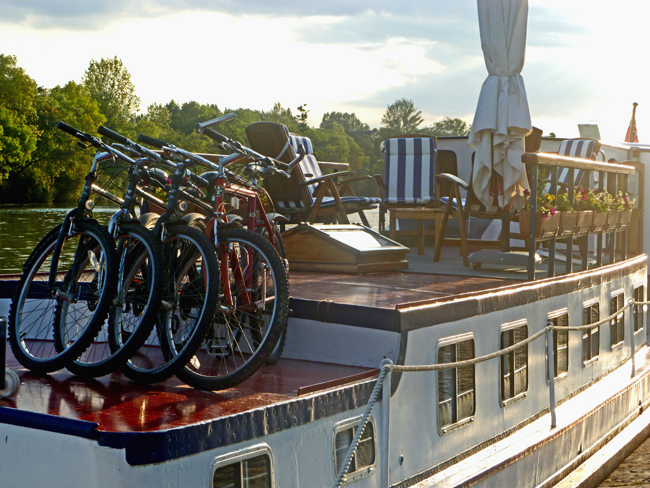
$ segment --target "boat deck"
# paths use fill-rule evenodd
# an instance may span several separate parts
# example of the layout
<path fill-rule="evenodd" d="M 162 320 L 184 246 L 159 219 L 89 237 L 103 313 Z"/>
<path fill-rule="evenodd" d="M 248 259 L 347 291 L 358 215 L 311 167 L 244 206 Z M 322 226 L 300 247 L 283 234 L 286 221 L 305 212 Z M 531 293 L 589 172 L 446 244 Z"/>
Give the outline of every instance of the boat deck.
<path fill-rule="evenodd" d="M 134 384 L 118 372 L 95 380 L 82 380 L 63 370 L 46 376 L 38 376 L 23 368 L 15 359 L 7 346 L 7 366 L 20 375 L 21 387 L 15 397 L 0 401 L 0 406 L 30 412 L 89 422 L 97 425 L 97 430 L 107 432 L 143 432 L 162 431 L 231 415 L 279 403 L 338 386 L 362 381 L 377 375 L 378 369 L 282 358 L 277 364 L 265 367 L 239 386 L 221 392 L 204 392 L 192 389 L 175 378 L 147 387 Z M 458 248 L 445 249 L 446 257 L 441 264 L 432 262 L 432 249 L 422 256 L 412 251 L 408 256 L 410 268 L 402 271 L 360 275 L 290 272 L 292 309 L 303 318 L 318 319 L 323 309 L 322 304 L 340 306 L 347 310 L 361 307 L 362 311 L 373 310 L 379 314 L 390 313 L 405 304 L 509 285 L 518 281 L 481 272 L 482 277 L 459 265 Z M 459 270 L 457 275 L 437 274 L 435 267 Z M 373 326 L 371 317 L 364 326 Z"/>

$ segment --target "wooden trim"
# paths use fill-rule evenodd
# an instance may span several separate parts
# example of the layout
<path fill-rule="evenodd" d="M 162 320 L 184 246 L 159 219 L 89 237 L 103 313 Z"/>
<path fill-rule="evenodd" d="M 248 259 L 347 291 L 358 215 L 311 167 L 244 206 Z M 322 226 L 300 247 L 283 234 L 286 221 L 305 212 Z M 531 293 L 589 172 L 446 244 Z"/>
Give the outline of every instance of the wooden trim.
<path fill-rule="evenodd" d="M 566 157 L 550 153 L 524 153 L 522 156 L 522 162 L 529 164 L 539 164 L 551 166 L 557 166 L 588 170 L 593 171 L 598 171 L 623 174 L 635 174 L 635 168 L 629 165 L 600 162 L 577 158 Z"/>

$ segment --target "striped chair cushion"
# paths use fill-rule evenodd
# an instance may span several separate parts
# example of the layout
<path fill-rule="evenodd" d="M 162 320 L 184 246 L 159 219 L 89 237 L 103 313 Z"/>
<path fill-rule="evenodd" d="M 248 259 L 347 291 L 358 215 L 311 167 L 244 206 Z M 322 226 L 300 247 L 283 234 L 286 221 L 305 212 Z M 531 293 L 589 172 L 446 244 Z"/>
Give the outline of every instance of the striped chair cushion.
<path fill-rule="evenodd" d="M 299 166 L 306 180 L 320 177 L 323 175 L 318 162 L 313 153 L 313 146 L 311 141 L 308 137 L 290 134 L 290 143 L 295 153 L 299 154 L 299 148 L 302 144 L 307 154 L 299 164 Z M 382 199 L 378 198 L 355 196 L 342 196 L 341 198 L 343 205 L 354 205 L 361 208 L 369 208 L 380 203 Z M 300 202 L 279 202 L 278 206 L 282 208 L 289 209 L 301 208 L 305 206 Z M 327 208 L 335 205 L 335 201 L 333 197 L 325 195 L 321 203 L 321 208 Z M 319 184 L 315 183 L 307 186 L 311 197 L 311 203 L 315 203 L 314 192 Z"/>
<path fill-rule="evenodd" d="M 563 140 L 557 153 L 562 156 L 596 160 L 596 141 L 590 140 L 572 139 L 574 140 Z"/>
<path fill-rule="evenodd" d="M 385 140 L 383 149 L 385 153 L 385 178 L 386 186 L 384 202 L 394 204 L 422 204 L 432 202 L 435 197 L 435 187 L 434 183 L 436 150 L 434 138 L 426 137 L 416 138 L 393 138 Z"/>
<path fill-rule="evenodd" d="M 321 177 L 323 175 L 317 160 L 313 154 L 313 146 L 310 139 L 307 137 L 290 134 L 290 143 L 296 155 L 299 153 L 299 147 L 303 145 L 306 155 L 299 164 L 301 170 L 306 180 Z M 314 200 L 313 195 L 318 185 L 319 184 L 312 184 L 308 186 L 309 193 L 312 198 L 312 204 Z"/>

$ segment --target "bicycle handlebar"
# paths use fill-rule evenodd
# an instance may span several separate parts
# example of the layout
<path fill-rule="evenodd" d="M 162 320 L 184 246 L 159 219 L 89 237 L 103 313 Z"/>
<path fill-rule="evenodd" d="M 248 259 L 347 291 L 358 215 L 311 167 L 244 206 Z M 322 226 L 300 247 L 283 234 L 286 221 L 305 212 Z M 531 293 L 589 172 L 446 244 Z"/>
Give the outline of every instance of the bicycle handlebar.
<path fill-rule="evenodd" d="M 202 132 L 205 129 L 211 126 L 236 118 L 236 113 L 230 113 L 225 115 L 197 124 L 196 129 L 198 132 Z"/>
<path fill-rule="evenodd" d="M 166 146 L 168 146 L 168 144 L 164 142 L 154 138 L 141 134 L 140 134 L 137 139 L 139 141 L 157 148 L 161 149 Z"/>
<path fill-rule="evenodd" d="M 111 139 L 112 139 L 121 144 L 128 147 L 130 142 L 127 138 L 111 130 L 104 126 L 100 126 L 98 129 L 98 133 Z"/>
<path fill-rule="evenodd" d="M 245 156 L 251 157 L 257 162 L 282 174 L 288 178 L 292 169 L 307 155 L 301 145 L 298 157 L 288 164 L 267 156 L 265 156 L 249 148 L 244 146 L 240 143 L 231 139 L 226 136 L 208 128 L 198 128 L 203 124 L 197 124 L 197 131 L 206 135 L 214 140 L 223 144 L 238 153 Z M 204 122 L 206 126 L 212 121 Z"/>
<path fill-rule="evenodd" d="M 136 164 L 136 161 L 116 149 L 111 147 L 100 139 L 88 133 L 79 130 L 61 121 L 57 121 L 56 127 L 65 132 L 79 139 L 80 140 L 112 154 L 122 160 L 130 164 Z"/>

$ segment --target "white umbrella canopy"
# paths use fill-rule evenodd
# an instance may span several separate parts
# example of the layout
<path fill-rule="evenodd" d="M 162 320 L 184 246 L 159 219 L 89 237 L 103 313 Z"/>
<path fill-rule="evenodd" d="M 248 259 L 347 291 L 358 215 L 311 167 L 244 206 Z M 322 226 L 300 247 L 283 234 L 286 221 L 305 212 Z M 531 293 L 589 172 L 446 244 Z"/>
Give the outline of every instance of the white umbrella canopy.
<path fill-rule="evenodd" d="M 522 206 L 524 189 L 530 189 L 521 159 L 524 149 L 524 139 L 532 130 L 531 118 L 523 79 L 521 73 L 524 63 L 527 30 L 528 0 L 477 0 L 481 42 L 488 75 L 482 86 L 469 138 L 469 146 L 476 150 L 472 186 L 475 194 L 488 209 L 494 205 L 494 193 L 490 190 L 496 186 L 492 180 L 493 171 L 502 177 L 503 182 L 498 191 L 498 206 L 503 209 L 508 203 L 518 209 Z"/>

